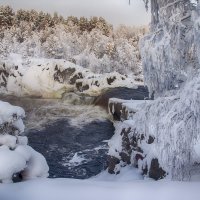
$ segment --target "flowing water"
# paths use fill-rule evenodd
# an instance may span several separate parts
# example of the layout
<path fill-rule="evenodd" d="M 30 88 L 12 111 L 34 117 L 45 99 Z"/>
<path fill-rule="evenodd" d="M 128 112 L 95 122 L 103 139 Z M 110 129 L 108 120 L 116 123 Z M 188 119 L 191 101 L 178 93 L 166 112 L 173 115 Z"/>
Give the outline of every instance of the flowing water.
<path fill-rule="evenodd" d="M 112 123 L 109 118 L 107 111 L 98 106 L 90 105 L 95 100 L 91 97 L 79 96 L 73 93 L 69 93 L 64 96 L 63 99 L 45 99 L 23 98 L 19 98 L 11 96 L 0 96 L 0 99 L 15 105 L 23 107 L 26 113 L 26 117 L 24 121 L 26 129 L 24 134 L 28 136 L 29 140 L 29 145 L 39 152 L 43 154 L 47 160 L 50 170 L 50 177 L 74 178 L 83 179 L 88 178 L 97 174 L 103 170 L 106 166 L 108 148 L 107 141 L 111 138 L 114 133 L 114 128 Z M 115 89 L 116 93 L 112 95 L 115 97 L 121 93 Z M 129 89 L 128 91 L 124 96 L 132 94 Z M 135 90 L 131 91 L 134 93 Z"/>

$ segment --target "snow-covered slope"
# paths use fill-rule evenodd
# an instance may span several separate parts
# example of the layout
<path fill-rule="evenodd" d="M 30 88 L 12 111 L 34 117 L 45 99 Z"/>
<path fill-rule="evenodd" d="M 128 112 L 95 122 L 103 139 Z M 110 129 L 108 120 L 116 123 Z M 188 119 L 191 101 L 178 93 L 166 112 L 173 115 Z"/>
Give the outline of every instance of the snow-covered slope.
<path fill-rule="evenodd" d="M 114 87 L 133 87 L 137 84 L 133 77 L 129 78 L 116 72 L 104 74 L 95 74 L 90 71 L 86 69 L 64 60 L 52 59 L 33 59 L 35 58 L 22 59 L 19 55 L 13 54 L 8 60 L 1 62 L 0 67 L 0 92 L 2 93 L 15 95 L 20 96 L 25 96 L 23 95 L 50 98 L 60 98 L 64 93 L 69 91 L 78 92 L 95 96 L 100 94 L 103 90 Z"/>
<path fill-rule="evenodd" d="M 20 178 L 25 179 L 30 179 L 40 177 L 47 177 L 49 168 L 44 157 L 29 146 L 28 145 L 28 140 L 26 136 L 20 136 L 24 130 L 24 125 L 22 119 L 26 115 L 23 109 L 17 106 L 13 106 L 8 103 L 0 101 L 0 182 L 12 182 L 14 177 L 20 175 Z"/>

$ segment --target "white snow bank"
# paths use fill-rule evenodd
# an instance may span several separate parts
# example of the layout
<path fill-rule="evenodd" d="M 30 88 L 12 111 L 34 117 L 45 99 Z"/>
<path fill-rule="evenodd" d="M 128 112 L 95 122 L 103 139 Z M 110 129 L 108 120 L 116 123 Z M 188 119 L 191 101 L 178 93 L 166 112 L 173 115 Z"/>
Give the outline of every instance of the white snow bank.
<path fill-rule="evenodd" d="M 48 171 L 49 169 L 45 159 L 43 156 L 34 150 L 29 146 L 25 145 L 19 145 L 13 150 L 9 149 L 9 147 L 5 145 L 4 145 L 0 147 L 0 180 L 4 183 L 12 182 L 12 179 L 15 173 L 20 173 L 22 174 L 23 179 L 31 179 L 39 177 L 48 177 Z"/>
<path fill-rule="evenodd" d="M 121 127 L 121 122 L 115 122 L 114 127 L 115 125 L 115 133 L 111 139 L 110 139 L 108 143 L 109 147 L 109 150 L 108 155 L 110 155 L 120 159 L 120 157 L 119 153 L 122 152 L 122 142 Z"/>
<path fill-rule="evenodd" d="M 0 135 L 0 145 L 5 145 L 10 148 L 12 148 L 12 149 L 16 147 L 17 141 L 17 137 L 10 135 Z"/>
<path fill-rule="evenodd" d="M 0 196 L 2 200 L 26 200 L 24 199 L 33 200 L 67 200 L 65 199 L 74 200 L 131 200 L 181 200 L 199 200 L 200 196 L 200 190 L 199 192 L 200 183 L 175 182 L 163 181 L 154 182 L 152 181 L 140 181 L 140 180 L 132 182 L 112 182 L 85 180 L 63 179 L 39 179 L 26 182 L 15 184 L 10 184 L 0 185 Z"/>
<path fill-rule="evenodd" d="M 103 90 L 110 88 L 117 87 L 135 87 L 137 83 L 134 78 L 125 76 L 120 74 L 116 72 L 104 74 L 95 74 L 88 70 L 72 63 L 64 60 L 54 59 L 49 59 L 29 58 L 23 59 L 18 55 L 14 54 L 7 59 L 9 60 L 1 61 L 0 66 L 1 73 L 0 74 L 0 82 L 2 86 L 0 89 L 0 93 L 5 93 L 14 95 L 19 96 L 26 96 L 24 95 L 33 96 L 47 98 L 61 98 L 64 93 L 72 91 L 74 92 L 78 92 L 94 96 L 101 94 Z"/>
<path fill-rule="evenodd" d="M 27 160 L 26 160 L 19 154 L 14 151 L 10 150 L 7 146 L 1 146 L 0 149 L 0 180 L 4 183 L 12 182 L 12 178 L 14 174 L 19 172 L 23 171 L 26 166 L 26 164 Z"/>
<path fill-rule="evenodd" d="M 26 166 L 26 167 L 22 173 L 24 179 L 28 180 L 26 179 L 40 178 L 44 178 L 48 177 L 49 173 L 48 175 L 49 168 L 47 164 L 46 159 L 41 154 L 37 152 L 32 148 L 30 146 L 26 145 L 27 146 L 20 146 L 15 150 L 23 156 L 25 157 L 23 158 L 28 158 L 28 163 Z"/>

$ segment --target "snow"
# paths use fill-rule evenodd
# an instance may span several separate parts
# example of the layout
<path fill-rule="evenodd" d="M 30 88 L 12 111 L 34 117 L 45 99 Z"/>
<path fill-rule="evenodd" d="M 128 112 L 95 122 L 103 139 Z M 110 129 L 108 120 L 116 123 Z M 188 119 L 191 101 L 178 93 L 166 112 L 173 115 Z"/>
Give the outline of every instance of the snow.
<path fill-rule="evenodd" d="M 137 106 L 134 102 L 124 103 L 123 100 L 113 100 L 113 103 L 121 103 L 128 113 L 128 121 L 121 122 L 116 124 L 116 130 L 115 134 L 109 143 L 110 145 L 109 155 L 119 158 L 119 154 L 122 149 L 122 135 L 121 134 L 123 129 L 130 129 L 129 138 L 141 138 L 137 142 L 138 148 L 142 149 L 142 160 L 138 162 L 133 159 L 134 150 L 132 148 L 131 161 L 132 164 L 137 164 L 140 170 L 147 168 L 150 169 L 151 161 L 157 157 L 160 166 L 168 175 L 168 178 L 175 180 L 191 180 L 200 173 L 199 162 L 199 145 L 200 137 L 199 132 L 200 128 L 199 109 L 200 101 L 199 85 L 200 81 L 199 76 L 200 73 L 199 68 L 200 64 L 199 59 L 199 5 L 199 1 L 197 8 L 192 7 L 189 0 L 185 1 L 179 1 L 171 0 L 167 1 L 161 0 L 151 2 L 152 16 L 151 33 L 142 39 L 140 46 L 144 71 L 144 80 L 152 95 L 155 93 L 155 100 Z M 147 143 L 150 137 L 155 139 L 152 144 Z M 114 105 L 112 111 L 114 113 Z M 133 112 L 130 116 L 131 111 Z"/>
<path fill-rule="evenodd" d="M 96 176 L 91 178 L 90 180 L 100 181 L 113 182 L 117 182 L 121 183 L 128 182 L 134 182 L 138 180 L 144 180 L 144 178 L 141 174 L 140 171 L 132 166 L 126 166 L 122 168 L 121 167 L 120 173 L 116 175 L 110 174 L 109 174 L 107 170 L 106 170 L 102 172 Z"/>
<path fill-rule="evenodd" d="M 1 30 L 2 34 L 0 38 L 0 57 L 6 57 L 11 53 L 17 53 L 24 56 L 52 58 L 59 59 L 64 59 L 75 62 L 75 63 L 96 73 L 109 73 L 115 70 L 120 73 L 127 74 L 131 73 L 142 79 L 142 71 L 140 54 L 138 44 L 139 40 L 147 31 L 147 27 L 129 27 L 122 25 L 113 30 L 112 26 L 105 21 L 101 19 L 98 23 L 93 20 L 92 24 L 85 24 L 84 27 L 85 31 L 80 30 L 83 24 L 77 18 L 77 23 L 73 23 L 72 16 L 65 19 L 65 21 L 59 22 L 48 16 L 48 20 L 43 21 L 44 19 L 37 21 L 41 16 L 41 13 L 30 13 L 30 11 L 21 10 L 20 17 L 15 11 L 15 21 L 12 26 Z M 29 14 L 36 20 L 29 22 L 23 16 Z M 8 13 L 2 6 L 0 11 L 7 17 Z M 49 17 L 52 19 L 51 20 L 55 26 L 49 28 Z M 97 27 L 93 27 L 93 30 L 86 30 L 91 29 L 91 25 Z M 90 20 L 91 19 L 85 19 L 88 23 Z"/>
<path fill-rule="evenodd" d="M 0 161 L 1 159 L 0 166 L 0 179 L 3 183 L 10 182 L 11 182 L 13 174 L 23 171 L 26 166 L 26 160 L 14 151 L 10 150 L 7 146 L 1 146 L 0 149 Z"/>
<path fill-rule="evenodd" d="M 28 145 L 18 144 L 13 141 L 11 141 L 15 144 L 10 145 L 10 141 L 9 142 L 9 146 L 7 144 L 5 140 L 4 146 L 3 144 L 0 148 L 0 180 L 4 183 L 8 182 L 12 182 L 12 178 L 14 174 L 19 173 L 23 174 L 22 175 L 24 180 L 29 179 L 31 179 L 39 177 L 48 177 L 48 172 L 49 168 L 44 157 L 39 153 L 34 150 L 29 146 Z M 6 138 L 10 137 L 6 134 Z M 12 149 L 9 148 L 11 145 Z M 0 141 L 3 142 L 3 140 Z"/>
<path fill-rule="evenodd" d="M 29 146 L 21 146 L 21 149 L 16 149 L 17 152 L 22 152 L 23 155 L 25 151 L 26 152 L 30 154 L 28 156 L 26 153 L 25 157 L 29 156 L 28 163 L 27 167 L 24 169 L 23 174 L 23 178 L 26 180 L 36 178 L 44 178 L 48 177 L 49 173 L 48 175 L 49 168 L 47 164 L 46 159 L 41 154 L 37 152 L 32 148 Z"/>
<path fill-rule="evenodd" d="M 110 139 L 108 143 L 109 147 L 109 150 L 108 155 L 115 156 L 115 157 L 120 159 L 119 152 L 123 151 L 122 150 L 122 142 L 121 127 L 121 123 L 115 122 L 114 127 L 115 125 L 115 133 L 111 139 Z"/>
<path fill-rule="evenodd" d="M 68 92 L 72 92 L 83 93 L 92 96 L 96 96 L 100 94 L 105 90 L 109 88 L 118 87 L 135 87 L 136 85 L 141 83 L 135 81 L 133 77 L 128 77 L 120 74 L 116 72 L 101 74 L 95 74 L 91 71 L 74 64 L 65 60 L 59 59 L 28 58 L 24 59 L 20 55 L 12 54 L 7 60 L 1 61 L 0 68 L 3 74 L 0 78 L 0 81 L 4 87 L 0 88 L 0 93 L 10 94 L 18 96 L 31 96 L 47 98 L 61 98 L 64 93 Z"/>
<path fill-rule="evenodd" d="M 110 98 L 109 101 L 108 107 L 109 113 L 110 115 L 114 115 L 115 112 L 119 112 L 119 110 L 115 110 L 116 108 L 118 109 L 118 106 L 116 105 L 120 105 L 121 107 L 121 111 L 120 109 L 121 115 L 120 120 L 123 121 L 125 119 L 132 119 L 135 113 L 141 109 L 143 107 L 151 101 L 147 100 L 149 101 L 143 100 L 126 100 L 114 98 Z"/>
<path fill-rule="evenodd" d="M 200 113 L 199 107 L 200 103 L 199 101 L 200 97 L 200 85 L 199 71 L 197 74 L 187 81 L 184 87 L 178 91 L 176 95 L 168 97 L 161 97 L 147 103 L 143 106 L 127 121 L 116 123 L 115 127 L 116 129 L 115 134 L 109 143 L 110 146 L 109 155 L 117 157 L 122 149 L 122 137 L 121 132 L 124 127 L 126 129 L 131 128 L 129 139 L 134 136 L 139 137 L 144 134 L 145 139 L 138 143 L 139 147 L 143 150 L 142 154 L 144 158 L 141 165 L 138 167 L 141 169 L 146 166 L 150 167 L 151 160 L 154 158 L 158 158 L 160 166 L 167 172 L 169 177 L 174 180 L 190 180 L 192 176 L 199 174 L 200 171 L 198 165 L 199 161 L 199 145 L 200 137 L 199 133 L 200 125 L 199 113 Z M 148 139 L 150 136 L 156 139 L 152 144 L 148 144 Z M 134 165 L 134 160 L 131 161 Z"/>
<path fill-rule="evenodd" d="M 13 106 L 9 103 L 0 101 L 0 160 L 0 181 L 4 183 L 12 182 L 12 179 L 15 174 L 20 173 L 24 179 L 31 179 L 39 177 L 48 177 L 48 172 L 49 168 L 44 157 L 29 146 L 28 145 L 28 140 L 26 136 L 20 136 L 24 130 L 24 125 L 22 120 L 25 116 L 25 112 L 21 107 Z"/>
<path fill-rule="evenodd" d="M 199 200 L 200 196 L 199 187 L 199 183 L 178 182 L 162 181 L 155 182 L 153 181 L 143 181 L 137 180 L 129 182 L 116 182 L 88 180 L 61 179 L 60 179 L 40 179 L 16 184 L 8 184 L 0 185 L 0 196 L 2 200 L 13 200 L 11 199 L 20 200 L 28 199 L 31 200 L 42 200 L 46 199 L 51 200 L 64 200 L 68 199 L 73 200 L 103 200 L 101 199 L 108 200 L 112 199 L 119 200 L 131 200 L 129 199 L 138 200 L 177 200 Z"/>
<path fill-rule="evenodd" d="M 17 137 L 9 135 L 0 135 L 0 145 L 4 145 L 8 146 L 8 147 L 13 149 L 14 148 L 16 147 L 17 139 Z"/>
<path fill-rule="evenodd" d="M 154 92 L 156 97 L 164 95 L 167 91 L 171 91 L 175 94 L 177 90 L 183 86 L 190 74 L 194 73 L 199 67 L 199 52 L 195 50 L 199 48 L 199 29 L 196 20 L 198 20 L 199 15 L 198 10 L 193 9 L 190 4 L 190 0 L 181 1 L 171 0 L 167 1 L 163 0 L 153 1 L 152 8 L 152 15 L 151 32 L 141 40 L 140 45 L 144 75 L 144 83 L 149 87 L 150 94 Z"/>
<path fill-rule="evenodd" d="M 22 120 L 23 117 L 25 117 L 25 113 L 23 109 L 19 107 L 10 105 L 10 104 L 6 102 L 0 101 L 0 131 L 2 126 L 6 123 L 11 124 L 12 127 L 16 128 L 19 132 L 23 132 L 24 130 L 24 126 Z"/>
<path fill-rule="evenodd" d="M 17 107 L 12 106 L 8 103 L 6 102 L 2 102 L 1 100 L 0 104 L 0 108 L 1 108 L 0 112 L 1 120 L 0 122 L 3 123 L 6 121 L 8 122 L 9 121 L 11 122 L 13 120 L 13 116 L 11 115 L 16 114 L 16 119 L 20 117 L 24 117 L 25 116 L 24 112 L 22 108 L 15 106 Z"/>

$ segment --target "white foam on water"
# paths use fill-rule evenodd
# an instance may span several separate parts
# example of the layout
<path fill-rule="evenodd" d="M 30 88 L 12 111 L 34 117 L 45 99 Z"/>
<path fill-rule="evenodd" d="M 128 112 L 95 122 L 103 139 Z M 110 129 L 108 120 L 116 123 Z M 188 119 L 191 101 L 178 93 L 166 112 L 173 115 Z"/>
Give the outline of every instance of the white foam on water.
<path fill-rule="evenodd" d="M 69 100 L 71 98 L 60 100 L 62 99 L 43 99 L 27 98 L 5 97 L 4 99 L 12 104 L 21 106 L 25 109 L 26 113 L 26 117 L 24 121 L 25 122 L 26 130 L 34 129 L 39 130 L 43 129 L 46 125 L 51 124 L 57 120 L 64 119 L 69 122 L 71 126 L 75 126 L 81 128 L 85 125 L 90 123 L 94 121 L 104 121 L 109 119 L 109 115 L 105 110 L 100 107 L 91 105 L 86 105 L 87 101 L 91 101 L 86 99 L 81 105 L 73 105 L 70 101 L 74 101 L 74 96 Z M 81 98 L 76 95 L 75 96 L 76 99 Z"/>

